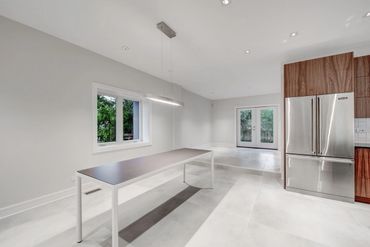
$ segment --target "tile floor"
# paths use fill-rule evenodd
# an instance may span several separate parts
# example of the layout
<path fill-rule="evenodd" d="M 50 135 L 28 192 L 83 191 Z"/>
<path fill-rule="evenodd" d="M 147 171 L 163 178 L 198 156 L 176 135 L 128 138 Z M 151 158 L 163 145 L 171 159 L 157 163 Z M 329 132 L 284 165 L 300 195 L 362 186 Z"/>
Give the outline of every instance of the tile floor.
<path fill-rule="evenodd" d="M 279 151 L 275 150 L 258 149 L 246 148 L 233 148 L 217 147 L 212 148 L 215 152 L 215 163 L 221 165 L 233 166 L 243 168 L 273 172 L 280 173 L 281 156 Z"/>
<path fill-rule="evenodd" d="M 181 169 L 173 169 L 122 188 L 119 195 L 120 228 L 127 232 L 133 230 L 129 226 L 146 216 L 156 212 L 167 210 L 167 215 L 130 241 L 120 238 L 120 246 L 145 247 L 168 247 L 186 246 L 190 247 L 209 246 L 249 246 L 253 247 L 288 246 L 366 247 L 370 246 L 370 205 L 354 204 L 319 198 L 285 191 L 282 188 L 279 174 L 261 171 L 245 170 L 219 166 L 216 170 L 216 189 L 191 190 L 192 196 L 178 203 L 169 211 L 162 206 L 175 199 L 185 191 L 189 191 L 188 185 L 183 183 Z M 0 247 L 38 246 L 47 247 L 87 247 L 110 246 L 110 194 L 102 190 L 95 193 L 83 196 L 84 217 L 84 243 L 75 244 L 75 198 L 72 197 L 7 218 L 0 221 Z M 195 163 L 188 167 L 187 183 L 199 187 L 207 187 L 209 183 L 209 170 L 203 163 Z"/>

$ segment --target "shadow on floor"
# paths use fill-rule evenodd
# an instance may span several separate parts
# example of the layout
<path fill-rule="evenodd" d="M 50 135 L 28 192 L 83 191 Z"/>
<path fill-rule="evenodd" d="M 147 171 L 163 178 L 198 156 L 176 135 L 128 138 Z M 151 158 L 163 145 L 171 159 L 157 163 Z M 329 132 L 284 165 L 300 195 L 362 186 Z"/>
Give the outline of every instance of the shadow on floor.
<path fill-rule="evenodd" d="M 190 186 L 185 189 L 177 194 L 173 197 L 157 207 L 123 229 L 119 232 L 119 236 L 125 240 L 130 243 L 133 241 L 165 217 L 191 197 L 199 191 L 200 191 L 200 188 Z"/>
<path fill-rule="evenodd" d="M 152 247 L 165 247 L 184 246 L 190 240 L 213 211 L 219 204 L 234 184 L 237 179 L 231 177 L 229 171 L 217 168 L 215 189 L 200 189 L 204 184 L 208 185 L 209 175 L 209 168 L 195 165 L 188 168 L 187 182 L 198 187 L 184 185 L 182 174 L 159 185 L 149 182 L 137 186 L 153 187 L 144 192 L 135 192 L 134 187 L 131 193 L 138 193 L 137 195 L 119 205 L 119 222 L 120 230 L 119 246 Z M 85 208 L 83 214 L 85 218 L 83 226 L 83 242 L 77 245 L 75 241 L 76 231 L 75 226 L 74 207 L 69 205 L 75 205 L 75 198 L 67 198 L 62 206 L 58 207 L 56 213 L 63 215 L 63 221 L 51 222 L 51 234 L 47 238 L 32 246 L 43 247 L 64 247 L 68 246 L 79 247 L 112 247 L 111 226 L 110 193 L 104 190 L 100 193 L 95 193 L 90 194 L 91 199 L 83 204 Z M 22 247 L 27 247 L 31 245 L 18 245 Z M 5 245 L 11 247 L 15 245 Z"/>

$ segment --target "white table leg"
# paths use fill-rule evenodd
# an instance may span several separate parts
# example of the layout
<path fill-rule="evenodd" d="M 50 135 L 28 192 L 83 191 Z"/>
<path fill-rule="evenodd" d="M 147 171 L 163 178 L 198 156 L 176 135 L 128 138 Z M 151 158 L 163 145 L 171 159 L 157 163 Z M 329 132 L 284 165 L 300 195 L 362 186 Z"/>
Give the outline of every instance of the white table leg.
<path fill-rule="evenodd" d="M 118 229 L 118 190 L 117 188 L 113 188 L 112 191 L 112 247 L 117 247 L 119 246 L 118 235 L 119 234 Z"/>
<path fill-rule="evenodd" d="M 76 190 L 77 206 L 77 220 L 76 224 L 77 234 L 77 241 L 78 243 L 82 242 L 82 196 L 81 181 L 81 177 L 77 175 L 76 178 Z"/>
<path fill-rule="evenodd" d="M 214 151 L 212 151 L 211 156 L 211 188 L 214 188 Z"/>

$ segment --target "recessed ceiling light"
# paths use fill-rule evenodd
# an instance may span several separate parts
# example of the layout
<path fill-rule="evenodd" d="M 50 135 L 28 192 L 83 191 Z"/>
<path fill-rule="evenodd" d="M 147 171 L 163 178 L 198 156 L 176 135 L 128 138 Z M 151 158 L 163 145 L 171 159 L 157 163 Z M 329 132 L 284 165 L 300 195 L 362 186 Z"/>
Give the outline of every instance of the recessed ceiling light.
<path fill-rule="evenodd" d="M 290 37 L 296 37 L 298 34 L 298 32 L 292 32 L 290 35 Z"/>
<path fill-rule="evenodd" d="M 249 50 L 245 50 L 244 53 L 248 55 L 252 52 L 248 49 Z"/>
<path fill-rule="evenodd" d="M 129 50 L 130 48 L 128 46 L 124 45 L 121 47 L 124 52 L 130 51 Z"/>
<path fill-rule="evenodd" d="M 364 17 L 370 17 L 370 12 L 367 12 Z"/>
<path fill-rule="evenodd" d="M 225 6 L 229 5 L 231 2 L 231 0 L 221 0 L 221 3 Z"/>

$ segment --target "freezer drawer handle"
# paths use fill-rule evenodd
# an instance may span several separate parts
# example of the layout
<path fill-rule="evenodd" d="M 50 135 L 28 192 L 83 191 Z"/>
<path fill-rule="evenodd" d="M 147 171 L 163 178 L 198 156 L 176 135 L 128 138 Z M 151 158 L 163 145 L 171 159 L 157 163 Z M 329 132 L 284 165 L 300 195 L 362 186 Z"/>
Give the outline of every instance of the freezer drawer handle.
<path fill-rule="evenodd" d="M 321 156 L 320 161 L 333 162 L 346 164 L 351 165 L 355 164 L 354 163 L 354 161 L 352 160 L 346 159 L 334 158 L 322 157 Z"/>
<path fill-rule="evenodd" d="M 354 164 L 354 160 L 350 159 L 340 158 L 322 157 L 309 156 L 295 155 L 289 154 L 288 156 L 287 154 L 288 161 L 291 159 L 308 160 L 312 160 L 329 162 L 333 162 L 347 164 L 352 165 Z"/>

